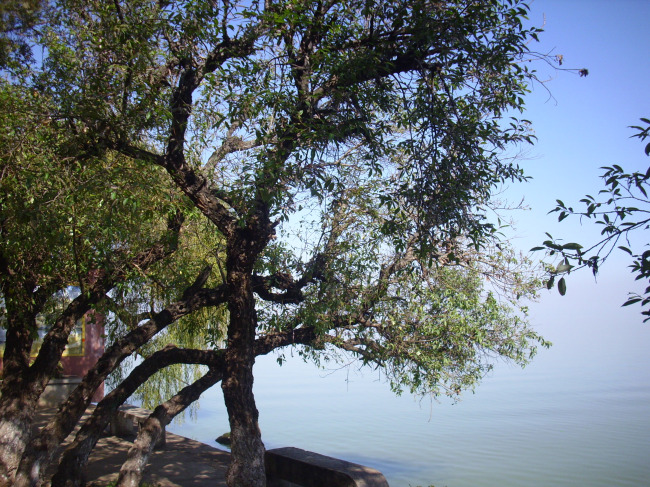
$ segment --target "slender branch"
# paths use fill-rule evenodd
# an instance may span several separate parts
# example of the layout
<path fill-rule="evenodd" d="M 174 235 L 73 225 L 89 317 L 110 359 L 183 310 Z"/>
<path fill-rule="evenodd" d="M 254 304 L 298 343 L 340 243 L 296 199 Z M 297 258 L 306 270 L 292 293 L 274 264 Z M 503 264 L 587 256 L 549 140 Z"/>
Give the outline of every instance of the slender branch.
<path fill-rule="evenodd" d="M 382 61 L 377 62 L 370 68 L 362 71 L 358 70 L 349 70 L 347 73 L 342 70 L 340 74 L 335 74 L 312 93 L 315 100 L 320 100 L 328 96 L 338 89 L 357 85 L 368 81 L 387 77 L 417 69 L 421 69 L 426 58 L 435 54 L 439 54 L 441 50 L 437 48 L 433 48 L 424 53 L 417 53 L 411 50 L 404 52 L 398 52 L 396 49 L 386 52 Z M 430 64 L 436 68 L 439 64 Z M 354 72 L 354 76 L 350 75 Z"/>
<path fill-rule="evenodd" d="M 238 122 L 234 122 L 230 127 L 226 136 L 221 145 L 209 158 L 204 171 L 208 174 L 214 171 L 219 163 L 228 155 L 232 153 L 251 149 L 260 145 L 261 143 L 257 141 L 246 141 L 238 137 L 233 135 L 239 126 Z"/>
<path fill-rule="evenodd" d="M 360 356 L 366 362 L 374 362 L 379 365 L 383 365 L 382 361 L 367 350 L 359 347 L 364 343 L 359 340 L 341 340 L 335 337 L 327 336 L 323 340 L 337 347 Z"/>

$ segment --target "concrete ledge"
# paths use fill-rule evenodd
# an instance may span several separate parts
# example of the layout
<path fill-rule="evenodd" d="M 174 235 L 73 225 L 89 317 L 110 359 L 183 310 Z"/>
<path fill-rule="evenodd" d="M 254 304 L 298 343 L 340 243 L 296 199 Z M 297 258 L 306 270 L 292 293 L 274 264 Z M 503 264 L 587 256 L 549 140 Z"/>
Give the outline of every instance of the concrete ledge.
<path fill-rule="evenodd" d="M 39 398 L 38 403 L 38 408 L 55 408 L 60 406 L 67 399 L 70 394 L 78 385 L 83 380 L 79 377 L 71 376 L 67 376 L 60 378 L 52 378 L 49 382 Z"/>
<path fill-rule="evenodd" d="M 268 487 L 388 487 L 388 483 L 382 473 L 375 469 L 292 447 L 267 450 L 265 458 L 267 481 Z"/>
<path fill-rule="evenodd" d="M 115 436 L 131 438 L 137 435 L 140 425 L 145 422 L 153 411 L 127 404 L 123 404 L 115 413 L 110 423 L 110 434 Z M 166 443 L 166 429 L 163 427 L 160 437 L 156 443 L 155 448 L 159 449 L 164 447 Z"/>

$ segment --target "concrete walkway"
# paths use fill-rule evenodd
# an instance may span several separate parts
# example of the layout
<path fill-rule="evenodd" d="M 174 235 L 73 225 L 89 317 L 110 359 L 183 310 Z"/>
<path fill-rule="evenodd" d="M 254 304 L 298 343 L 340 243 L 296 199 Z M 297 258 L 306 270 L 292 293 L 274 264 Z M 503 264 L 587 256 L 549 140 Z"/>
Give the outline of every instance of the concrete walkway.
<path fill-rule="evenodd" d="M 230 453 L 166 431 L 166 441 L 164 447 L 154 451 L 151 456 L 142 481 L 153 487 L 226 487 L 225 476 L 230 460 Z M 267 451 L 265 459 L 268 479 L 274 485 L 328 486 L 389 487 L 382 473 L 371 468 L 296 448 L 280 448 Z M 120 468 L 126 459 L 134 437 L 129 439 L 105 434 L 98 442 L 91 455 L 86 470 L 88 487 L 105 487 L 111 482 L 117 480 Z M 55 413 L 56 409 L 43 409 L 39 411 L 35 428 L 40 428 L 49 422 Z M 61 446 L 61 451 L 76 435 L 76 428 Z M 82 418 L 81 424 L 92 411 L 91 407 Z M 49 477 L 55 472 L 51 470 Z"/>
<path fill-rule="evenodd" d="M 193 440 L 167 432 L 166 445 L 163 449 L 154 451 L 149 460 L 149 464 L 142 481 L 161 487 L 205 487 L 226 486 L 225 477 L 231 454 Z M 87 469 L 88 479 L 88 485 L 92 487 L 105 486 L 108 482 L 116 480 L 122 464 L 126 459 L 131 442 L 117 437 L 110 436 L 101 438 L 90 457 Z"/>
<path fill-rule="evenodd" d="M 230 459 L 229 453 L 181 436 L 166 432 L 166 446 L 159 450 L 155 450 L 151 456 L 142 481 L 157 487 L 205 487 L 226 486 L 225 475 Z M 105 487 L 108 483 L 117 479 L 121 465 L 126 459 L 127 454 L 132 442 L 118 437 L 106 435 L 99 440 L 90 457 L 87 467 L 88 487 Z M 40 410 L 36 426 L 40 427 L 46 424 L 56 411 L 52 409 Z M 74 438 L 76 430 L 66 440 L 64 446 Z"/>

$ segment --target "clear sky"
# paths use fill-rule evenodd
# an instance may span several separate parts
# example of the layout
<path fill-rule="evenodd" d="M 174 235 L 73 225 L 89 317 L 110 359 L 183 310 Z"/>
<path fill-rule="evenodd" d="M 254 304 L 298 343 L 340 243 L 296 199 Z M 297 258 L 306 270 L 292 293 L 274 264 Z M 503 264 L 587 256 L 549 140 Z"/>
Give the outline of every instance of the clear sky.
<path fill-rule="evenodd" d="M 545 28 L 539 43 L 530 46 L 535 51 L 564 55 L 564 68 L 588 68 L 589 75 L 584 77 L 539 66 L 540 76 L 548 80 L 544 86 L 536 86 L 527 100 L 528 110 L 524 116 L 532 121 L 538 140 L 521 164 L 533 179 L 528 184 L 512 186 L 507 191 L 508 200 L 515 201 L 523 196 L 530 210 L 513 216 L 518 222 L 513 243 L 525 251 L 545 240 L 545 231 L 569 241 L 590 242 L 598 237 L 598 227 L 569 220 L 557 224 L 557 214 L 546 215 L 558 198 L 574 206 L 584 194 L 596 194 L 602 186 L 600 166 L 618 164 L 628 170 L 645 170 L 650 164 L 650 158 L 643 154 L 644 145 L 637 138 L 631 139 L 630 125 L 637 125 L 640 117 L 650 118 L 650 52 L 648 32 L 650 0 L 534 0 L 531 5 L 530 23 Z M 601 337 L 600 348 L 615 340 L 615 348 L 625 354 L 626 346 L 637 347 L 640 354 L 650 346 L 650 322 L 644 325 L 638 307 L 620 308 L 630 289 L 641 289 L 632 279 L 624 253 L 613 257 L 601 271 L 597 286 L 587 272 L 569 276 L 567 296 L 560 298 L 556 292 L 543 294 L 540 303 L 533 306 L 533 323 L 561 348 L 563 343 L 573 346 L 588 335 Z M 650 241 L 650 231 L 635 238 L 638 249 Z"/>
<path fill-rule="evenodd" d="M 647 168 L 650 161 L 643 153 L 643 145 L 636 139 L 629 139 L 633 132 L 628 126 L 638 124 L 639 117 L 650 117 L 650 48 L 647 29 L 650 16 L 650 0 L 619 0 L 615 2 L 592 0 L 537 0 L 532 2 L 530 20 L 533 25 L 544 26 L 545 31 L 540 37 L 540 43 L 530 44 L 532 49 L 544 53 L 563 54 L 565 68 L 587 68 L 590 76 L 582 77 L 570 72 L 555 71 L 542 65 L 537 66 L 542 79 L 549 80 L 543 85 L 537 85 L 527 99 L 527 111 L 524 116 L 531 120 L 538 142 L 528 152 L 528 160 L 521 161 L 527 173 L 534 178 L 530 184 L 512 188 L 511 195 L 523 194 L 533 210 L 533 217 L 518 217 L 527 236 L 532 235 L 542 222 L 551 226 L 550 231 L 555 235 L 555 228 L 570 234 L 568 225 L 553 226 L 556 216 L 543 217 L 554 205 L 556 198 L 576 202 L 585 193 L 595 193 L 601 186 L 599 176 L 601 166 L 617 163 L 630 170 Z"/>

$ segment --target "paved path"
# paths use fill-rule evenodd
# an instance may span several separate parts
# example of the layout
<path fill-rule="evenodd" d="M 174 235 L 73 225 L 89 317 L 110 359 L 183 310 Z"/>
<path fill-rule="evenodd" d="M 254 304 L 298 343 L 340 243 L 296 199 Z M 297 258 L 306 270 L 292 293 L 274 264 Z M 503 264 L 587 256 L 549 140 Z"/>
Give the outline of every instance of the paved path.
<path fill-rule="evenodd" d="M 226 486 L 225 475 L 230 457 L 229 453 L 181 436 L 166 432 L 166 446 L 152 454 L 144 476 L 143 481 L 158 487 L 215 487 Z M 88 487 L 104 487 L 110 482 L 116 480 L 121 466 L 132 443 L 128 440 L 112 436 L 104 436 L 99 440 L 90 457 L 87 469 Z M 38 426 L 43 426 L 56 411 L 52 410 L 42 410 L 39 414 Z M 65 442 L 71 441 L 76 431 Z"/>
<path fill-rule="evenodd" d="M 154 451 L 142 481 L 161 487 L 203 487 L 226 486 L 225 475 L 230 458 L 230 454 L 193 440 L 167 432 L 166 437 L 166 445 L 163 449 Z M 127 452 L 131 445 L 130 441 L 114 437 L 108 436 L 101 439 L 98 443 L 90 457 L 87 469 L 88 477 L 88 485 L 94 487 L 104 486 L 112 480 L 116 480 L 120 467 L 126 459 Z"/>

